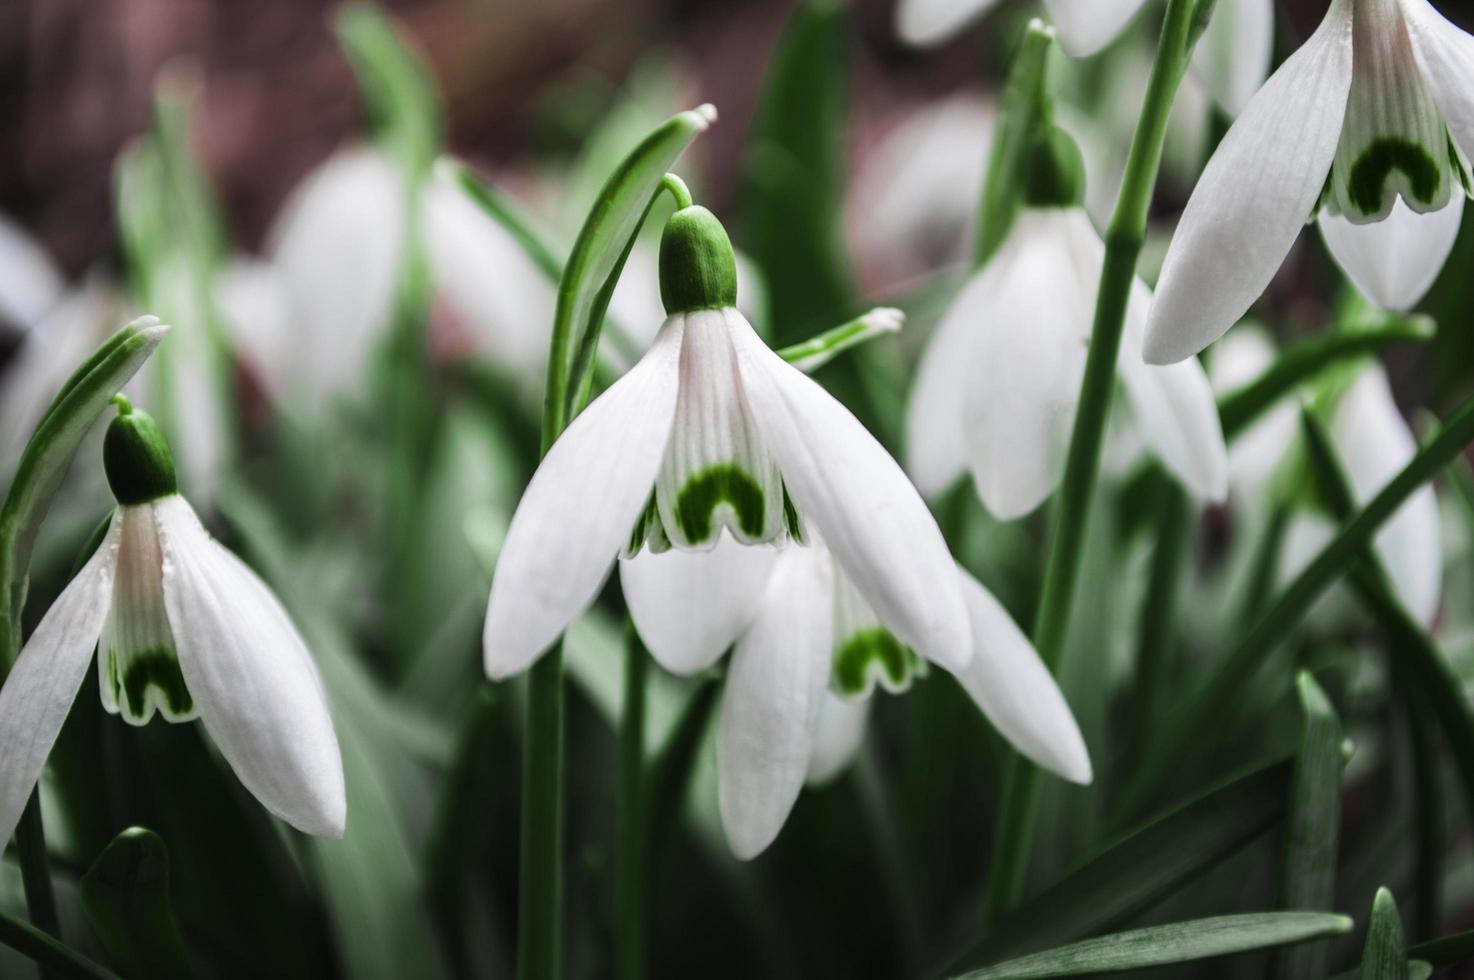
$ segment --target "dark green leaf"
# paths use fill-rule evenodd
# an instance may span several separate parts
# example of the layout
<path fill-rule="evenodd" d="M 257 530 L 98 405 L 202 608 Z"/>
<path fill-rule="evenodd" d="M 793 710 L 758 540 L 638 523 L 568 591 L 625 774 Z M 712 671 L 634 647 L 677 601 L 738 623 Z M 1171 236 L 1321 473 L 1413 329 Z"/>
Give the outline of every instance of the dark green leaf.
<path fill-rule="evenodd" d="M 1402 927 L 1395 901 L 1390 891 L 1381 887 L 1375 897 L 1361 963 L 1361 980 L 1401 980 L 1407 973 L 1407 956 Z"/>
<path fill-rule="evenodd" d="M 98 964 L 26 922 L 0 911 L 0 943 L 30 958 L 46 970 L 70 980 L 120 980 L 118 975 Z"/>
<path fill-rule="evenodd" d="M 123 831 L 104 850 L 78 884 L 83 910 L 113 962 L 128 976 L 166 978 L 187 978 L 192 975 L 184 943 L 175 915 L 170 888 L 170 857 L 163 839 L 147 829 L 136 827 Z"/>

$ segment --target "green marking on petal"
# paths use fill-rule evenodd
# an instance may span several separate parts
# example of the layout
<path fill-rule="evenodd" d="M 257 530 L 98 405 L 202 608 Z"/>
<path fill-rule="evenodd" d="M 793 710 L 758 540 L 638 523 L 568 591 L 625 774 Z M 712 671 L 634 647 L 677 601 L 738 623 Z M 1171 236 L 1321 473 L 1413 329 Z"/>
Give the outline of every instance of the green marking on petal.
<path fill-rule="evenodd" d="M 765 527 L 766 503 L 763 492 L 757 481 L 735 464 L 721 464 L 707 468 L 692 477 L 682 486 L 675 503 L 675 518 L 684 537 L 694 545 L 708 542 L 715 534 L 712 517 L 717 507 L 725 503 L 735 512 L 740 530 L 749 537 L 757 538 L 762 535 Z"/>
<path fill-rule="evenodd" d="M 908 687 L 918 664 L 917 657 L 884 628 L 874 627 L 854 633 L 837 650 L 833 663 L 833 677 L 835 685 L 841 694 L 857 697 L 867 695 L 877 679 L 890 691 L 898 692 Z"/>
<path fill-rule="evenodd" d="M 1384 185 L 1393 171 L 1401 171 L 1407 179 L 1416 202 L 1426 205 L 1433 201 L 1441 186 L 1441 169 L 1430 153 L 1422 145 L 1397 137 L 1382 137 L 1372 142 L 1357 159 L 1348 176 L 1347 190 L 1349 201 L 1365 215 L 1377 214 L 1381 209 Z"/>
<path fill-rule="evenodd" d="M 109 653 L 108 674 L 120 712 L 130 723 L 143 724 L 153 715 L 147 694 L 151 688 L 157 692 L 156 701 L 162 704 L 169 715 L 180 718 L 194 713 L 193 699 L 185 683 L 174 652 L 161 648 L 155 648 L 129 655 L 121 667 L 123 676 L 119 677 L 119 663 L 125 659 L 114 653 Z"/>
<path fill-rule="evenodd" d="M 784 485 L 782 491 L 785 529 L 790 539 L 800 544 L 805 543 L 801 521 L 796 507 Z"/>

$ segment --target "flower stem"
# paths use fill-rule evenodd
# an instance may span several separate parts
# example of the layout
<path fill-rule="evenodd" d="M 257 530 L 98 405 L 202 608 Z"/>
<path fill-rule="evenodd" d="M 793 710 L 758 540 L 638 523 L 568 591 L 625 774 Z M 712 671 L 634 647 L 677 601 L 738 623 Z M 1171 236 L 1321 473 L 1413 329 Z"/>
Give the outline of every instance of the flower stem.
<path fill-rule="evenodd" d="M 1033 636 L 1036 649 L 1051 671 L 1057 671 L 1063 650 L 1088 527 L 1088 519 L 1116 377 L 1116 366 L 1127 307 L 1161 159 L 1168 116 L 1191 50 L 1196 0 L 1169 0 L 1162 32 L 1137 129 L 1131 145 L 1117 203 L 1105 236 L 1105 253 L 1090 344 L 1065 472 L 1053 515 L 1053 535 Z M 1015 906 L 1022 895 L 1029 864 L 1039 777 L 1038 769 L 1011 755 L 1005 770 L 995 856 L 984 914 L 989 923 Z"/>
<path fill-rule="evenodd" d="M 528 677 L 525 738 L 521 787 L 521 830 L 519 860 L 518 931 L 518 977 L 522 980 L 551 980 L 561 976 L 562 862 L 564 737 L 563 728 L 563 657 L 561 640 L 531 668 Z"/>
<path fill-rule="evenodd" d="M 631 622 L 626 625 L 624 693 L 619 732 L 619 764 L 616 813 L 617 848 L 614 867 L 615 975 L 620 980 L 641 980 L 645 975 L 645 955 L 647 939 L 647 876 L 649 845 L 648 802 L 644 754 L 647 682 L 649 656 Z"/>

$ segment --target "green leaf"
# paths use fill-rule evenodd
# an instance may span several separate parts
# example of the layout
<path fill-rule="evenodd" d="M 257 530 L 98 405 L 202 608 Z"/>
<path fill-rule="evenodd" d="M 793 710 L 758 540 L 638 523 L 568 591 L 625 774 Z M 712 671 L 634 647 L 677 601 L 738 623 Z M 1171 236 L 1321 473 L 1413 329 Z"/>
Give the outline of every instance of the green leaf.
<path fill-rule="evenodd" d="M 71 980 L 121 980 L 116 974 L 28 923 L 0 911 L 0 943 L 28 957 L 51 974 Z"/>
<path fill-rule="evenodd" d="M 1157 904 L 1276 825 L 1284 813 L 1292 768 L 1290 760 L 1279 760 L 1226 781 L 1172 811 L 1132 831 L 999 922 L 981 940 L 968 943 L 966 955 L 953 955 L 948 962 L 976 963 L 1037 948 L 1047 942 L 1073 939 L 1120 925 Z M 966 920 L 979 921 L 974 912 Z"/>
<path fill-rule="evenodd" d="M 1273 912 L 1223 916 L 1149 927 L 1092 939 L 1023 957 L 962 975 L 956 980 L 1020 980 L 1138 969 L 1194 961 L 1343 934 L 1350 930 L 1354 922 L 1347 916 L 1313 912 Z"/>
<path fill-rule="evenodd" d="M 340 9 L 335 26 L 338 38 L 359 85 L 370 132 L 384 149 L 397 159 L 411 181 L 418 181 L 427 171 L 442 142 L 442 110 L 431 72 L 381 9 L 371 4 L 352 4 Z"/>
<path fill-rule="evenodd" d="M 587 367 L 597 346 L 606 306 L 648 208 L 659 191 L 665 174 L 692 140 L 716 120 L 716 110 L 708 104 L 675 115 L 647 136 L 623 161 L 607 181 L 577 237 L 560 281 L 554 322 L 544 420 L 543 445 L 548 447 L 572 417 L 572 404 L 585 388 Z"/>
<path fill-rule="evenodd" d="M 1375 897 L 1361 962 L 1361 980 L 1401 980 L 1407 973 L 1407 956 L 1402 927 L 1395 900 L 1389 890 L 1380 887 Z"/>
<path fill-rule="evenodd" d="M 1474 929 L 1444 936 L 1414 945 L 1408 949 L 1408 956 L 1427 961 L 1435 968 L 1439 968 L 1474 959 Z"/>
<path fill-rule="evenodd" d="M 82 907 L 95 932 L 111 958 L 129 976 L 165 978 L 189 978 L 192 974 L 170 893 L 170 857 L 163 838 L 145 828 L 135 827 L 123 831 L 110 843 L 78 883 Z"/>
<path fill-rule="evenodd" d="M 1436 334 L 1435 324 L 1426 317 L 1414 316 L 1392 320 L 1384 325 L 1355 331 L 1330 333 L 1286 348 L 1269 368 L 1255 380 L 1222 396 L 1217 402 L 1225 439 L 1231 442 L 1280 399 L 1325 370 L 1353 359 L 1374 355 L 1388 347 L 1402 343 L 1420 343 L 1430 341 Z"/>
<path fill-rule="evenodd" d="M 873 309 L 859 317 L 826 331 L 810 340 L 777 350 L 778 355 L 804 372 L 811 373 L 846 351 L 879 336 L 899 331 L 904 322 L 905 315 L 898 309 L 881 307 Z"/>
<path fill-rule="evenodd" d="M 1302 715 L 1302 730 L 1294 771 L 1281 870 L 1281 905 L 1288 909 L 1326 908 L 1333 904 L 1339 830 L 1342 776 L 1341 725 L 1330 702 L 1308 671 L 1297 677 L 1297 689 Z M 1327 946 L 1323 943 L 1308 943 L 1289 949 L 1275 959 L 1276 975 L 1291 980 L 1326 975 Z"/>

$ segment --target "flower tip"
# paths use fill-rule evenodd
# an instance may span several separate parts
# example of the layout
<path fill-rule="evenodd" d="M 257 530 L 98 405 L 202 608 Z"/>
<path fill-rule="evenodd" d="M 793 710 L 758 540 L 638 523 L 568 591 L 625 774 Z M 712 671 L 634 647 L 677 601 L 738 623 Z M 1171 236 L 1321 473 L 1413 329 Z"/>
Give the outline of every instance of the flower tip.
<path fill-rule="evenodd" d="M 703 103 L 691 111 L 698 121 L 700 130 L 704 130 L 714 123 L 718 120 L 718 111 L 714 105 L 710 103 Z"/>
<path fill-rule="evenodd" d="M 866 320 L 872 329 L 879 332 L 898 332 L 905 323 L 905 313 L 898 308 L 886 307 L 877 307 L 866 314 Z"/>
<path fill-rule="evenodd" d="M 1142 358 L 1146 364 L 1154 366 L 1166 366 L 1174 364 L 1194 355 L 1197 351 L 1180 349 L 1169 336 L 1153 322 L 1148 324 L 1142 348 Z"/>
<path fill-rule="evenodd" d="M 1056 36 L 1055 28 L 1041 18 L 1037 17 L 1032 17 L 1026 26 L 1026 35 L 1039 36 L 1049 41 L 1053 41 Z"/>

